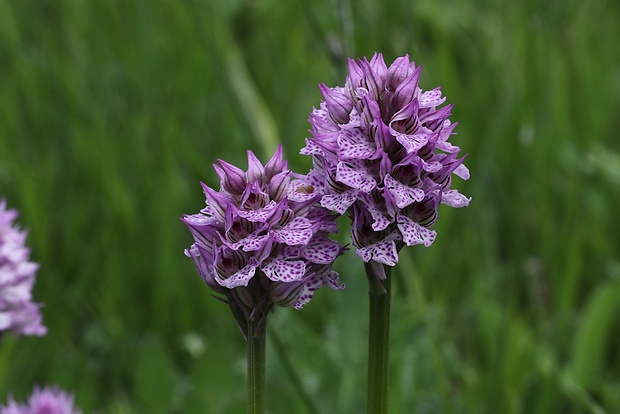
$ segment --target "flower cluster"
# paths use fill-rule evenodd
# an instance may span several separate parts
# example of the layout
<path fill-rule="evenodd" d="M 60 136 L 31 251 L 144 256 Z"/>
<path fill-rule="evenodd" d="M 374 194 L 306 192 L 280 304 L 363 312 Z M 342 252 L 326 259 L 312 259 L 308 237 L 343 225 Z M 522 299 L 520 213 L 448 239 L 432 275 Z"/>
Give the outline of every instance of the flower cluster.
<path fill-rule="evenodd" d="M 203 184 L 206 206 L 199 214 L 183 216 L 182 220 L 189 227 L 195 242 L 185 253 L 194 260 L 200 276 L 211 288 L 225 296 L 244 334 L 247 321 L 262 318 L 273 304 L 301 309 L 311 299 L 315 290 L 324 285 L 334 289 L 342 289 L 338 282 L 338 274 L 330 268 L 332 263 L 344 250 L 338 242 L 328 239 L 328 233 L 336 231 L 335 216 L 317 203 L 321 196 L 302 179 L 289 171 L 280 146 L 269 162 L 264 167 L 252 152 L 248 150 L 248 168 L 247 172 L 221 160 L 214 167 L 220 179 L 220 190 L 216 191 Z"/>
<path fill-rule="evenodd" d="M 32 302 L 32 296 L 31 292 L 35 279 L 35 274 L 38 268 L 38 264 L 29 261 L 30 250 L 25 246 L 27 231 L 21 231 L 12 224 L 18 213 L 14 210 L 6 210 L 6 200 L 0 200 L 0 334 L 4 331 L 11 331 L 17 335 L 34 335 L 41 336 L 47 333 L 46 328 L 42 325 L 41 316 L 38 305 Z"/>
<path fill-rule="evenodd" d="M 28 399 L 28 404 L 18 404 L 10 397 L 7 406 L 0 406 L 0 414 L 81 414 L 80 410 L 74 408 L 74 399 L 73 395 L 63 392 L 58 386 L 41 389 L 37 387 Z"/>
<path fill-rule="evenodd" d="M 388 69 L 381 54 L 375 54 L 371 60 L 349 60 L 349 73 L 344 87 L 329 88 L 323 84 L 319 86 L 324 98 L 318 109 L 314 109 L 310 116 L 312 138 L 307 139 L 301 153 L 313 157 L 313 168 L 306 182 L 322 194 L 321 206 L 340 214 L 347 213 L 352 219 L 352 240 L 357 249 L 356 253 L 366 262 L 371 261 L 391 266 L 398 262 L 398 251 L 405 245 L 432 245 L 437 233 L 430 229 L 437 219 L 437 207 L 441 203 L 454 207 L 464 207 L 471 200 L 450 187 L 452 174 L 464 179 L 469 179 L 469 172 L 463 164 L 464 157 L 458 158 L 459 147 L 452 145 L 448 140 L 456 125 L 448 120 L 453 105 L 440 106 L 446 101 L 438 88 L 423 92 L 418 85 L 421 69 L 406 56 L 397 58 Z"/>

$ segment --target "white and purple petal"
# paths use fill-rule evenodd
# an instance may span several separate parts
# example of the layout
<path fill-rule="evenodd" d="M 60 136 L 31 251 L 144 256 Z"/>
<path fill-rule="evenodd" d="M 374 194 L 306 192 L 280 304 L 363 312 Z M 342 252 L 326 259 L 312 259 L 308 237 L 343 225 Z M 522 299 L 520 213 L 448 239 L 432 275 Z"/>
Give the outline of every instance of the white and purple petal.
<path fill-rule="evenodd" d="M 261 266 L 261 269 L 270 280 L 276 282 L 294 282 L 302 279 L 306 272 L 306 265 L 304 261 L 299 259 L 299 249 L 285 249 L 285 251 L 276 257 L 270 260 L 266 260 Z"/>
<path fill-rule="evenodd" d="M 359 195 L 359 190 L 355 189 L 353 189 L 340 193 L 327 194 L 322 197 L 320 202 L 321 206 L 331 211 L 333 211 L 341 215 L 345 213 L 349 208 L 357 199 L 358 193 Z"/>
<path fill-rule="evenodd" d="M 247 263 L 242 269 L 238 270 L 231 275 L 224 277 L 218 273 L 216 277 L 217 283 L 226 288 L 230 289 L 241 286 L 247 286 L 250 280 L 255 275 L 256 269 L 259 265 L 258 259 L 251 257 L 247 262 Z"/>
<path fill-rule="evenodd" d="M 471 197 L 468 198 L 454 189 L 442 192 L 441 202 L 454 208 L 460 208 L 468 206 L 471 200 Z"/>
<path fill-rule="evenodd" d="M 304 217 L 297 217 L 281 228 L 275 228 L 271 230 L 275 242 L 286 244 L 290 246 L 307 245 L 314 235 L 315 234 L 314 223 Z"/>
<path fill-rule="evenodd" d="M 384 180 L 385 186 L 385 190 L 389 192 L 393 197 L 398 208 L 403 208 L 415 202 L 421 201 L 424 197 L 425 193 L 421 188 L 413 188 L 398 181 L 388 174 Z"/>
<path fill-rule="evenodd" d="M 409 246 L 422 244 L 428 248 L 434 241 L 436 237 L 436 232 L 424 227 L 405 215 L 399 214 L 397 217 L 397 225 L 402 235 L 402 239 L 408 247 Z"/>
<path fill-rule="evenodd" d="M 398 261 L 398 254 L 394 240 L 389 239 L 385 239 L 374 244 L 368 246 L 357 248 L 356 253 L 364 262 L 368 262 L 372 260 L 389 266 L 394 266 Z"/>
<path fill-rule="evenodd" d="M 338 145 L 341 159 L 371 159 L 376 152 L 377 151 L 360 128 L 343 128 L 338 135 Z"/>
<path fill-rule="evenodd" d="M 301 257 L 313 263 L 320 264 L 332 264 L 340 253 L 342 252 L 342 247 L 338 242 L 325 238 L 323 240 L 319 240 L 307 246 L 301 250 Z"/>
<path fill-rule="evenodd" d="M 240 209 L 235 206 L 234 209 L 237 215 L 248 220 L 252 222 L 264 222 L 271 218 L 281 205 L 272 199 L 265 207 L 254 210 L 248 210 Z"/>

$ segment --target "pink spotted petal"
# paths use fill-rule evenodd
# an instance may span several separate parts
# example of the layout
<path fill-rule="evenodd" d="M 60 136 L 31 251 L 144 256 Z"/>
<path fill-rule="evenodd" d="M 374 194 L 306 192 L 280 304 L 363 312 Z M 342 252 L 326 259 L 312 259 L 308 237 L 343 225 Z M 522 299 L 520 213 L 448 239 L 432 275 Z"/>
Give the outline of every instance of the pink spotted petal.
<path fill-rule="evenodd" d="M 283 261 L 285 260 L 294 259 L 298 259 L 300 256 L 300 250 L 298 247 L 290 246 L 285 246 L 285 248 L 279 253 L 275 259 Z"/>
<path fill-rule="evenodd" d="M 325 177 L 321 171 L 315 168 L 313 168 L 307 175 L 303 181 L 308 185 L 312 186 L 316 191 L 322 194 L 323 189 L 325 181 Z M 292 182 L 295 183 L 295 181 Z"/>
<path fill-rule="evenodd" d="M 397 141 L 404 147 L 408 154 L 414 153 L 427 144 L 428 140 L 428 134 L 423 132 L 409 135 L 401 133 L 397 131 L 391 129 L 391 133 L 395 136 Z"/>
<path fill-rule="evenodd" d="M 397 225 L 403 236 L 403 241 L 409 246 L 422 244 L 428 248 L 434 241 L 436 237 L 436 232 L 426 228 L 406 216 L 399 214 L 397 217 Z"/>
<path fill-rule="evenodd" d="M 307 247 L 301 251 L 301 256 L 305 259 L 313 263 L 320 264 L 332 264 L 341 251 L 340 243 L 326 239 L 319 243 L 313 244 Z"/>
<path fill-rule="evenodd" d="M 234 243 L 231 242 L 223 238 L 221 239 L 223 243 L 230 248 L 234 250 L 239 250 L 241 247 L 243 251 L 249 252 L 252 251 L 257 251 L 263 248 L 268 241 L 269 237 L 268 234 L 263 236 L 251 235 L 247 237 Z"/>
<path fill-rule="evenodd" d="M 296 310 L 300 310 L 313 298 L 314 292 L 323 286 L 327 285 L 331 290 L 340 290 L 345 288 L 345 284 L 339 284 L 338 279 L 338 272 L 332 271 L 327 274 L 318 274 L 314 275 L 307 280 L 302 287 L 296 302 L 292 305 Z"/>
<path fill-rule="evenodd" d="M 377 205 L 370 195 L 365 194 L 361 193 L 359 197 L 362 202 L 367 210 L 371 215 L 373 219 L 372 229 L 375 231 L 380 231 L 386 228 L 391 224 L 393 220 L 389 217 L 386 212 Z"/>
<path fill-rule="evenodd" d="M 344 162 L 340 162 L 337 167 L 336 174 L 336 180 L 352 188 L 358 189 L 366 193 L 370 192 L 374 188 L 376 187 L 376 182 L 371 174 L 370 174 L 362 168 L 355 168 Z"/>
<path fill-rule="evenodd" d="M 423 160 L 421 160 L 422 166 L 423 169 L 428 172 L 431 173 L 439 171 L 443 168 L 443 164 L 441 162 L 437 161 L 426 162 Z"/>
<path fill-rule="evenodd" d="M 220 277 L 217 277 L 216 280 L 221 286 L 230 289 L 241 286 L 247 286 L 249 281 L 254 275 L 257 268 L 259 264 L 257 260 L 253 257 L 248 260 L 247 265 L 233 275 L 229 277 L 224 279 Z"/>
<path fill-rule="evenodd" d="M 353 189 L 339 194 L 328 194 L 323 196 L 320 203 L 322 207 L 327 208 L 328 210 L 336 212 L 340 214 L 344 214 L 352 204 L 356 201 L 359 190 Z"/>
<path fill-rule="evenodd" d="M 424 191 L 419 188 L 412 188 L 396 180 L 388 174 L 384 180 L 385 184 L 385 188 L 394 197 L 397 207 L 401 209 L 415 202 L 422 201 L 425 195 Z"/>
<path fill-rule="evenodd" d="M 338 273 L 334 271 L 330 271 L 329 273 L 324 274 L 324 284 L 328 286 L 331 290 L 341 290 L 345 288 L 345 284 L 344 283 L 340 284 L 339 281 L 339 275 Z"/>
<path fill-rule="evenodd" d="M 359 127 L 361 124 L 361 118 L 359 113 L 355 107 L 354 107 L 352 111 L 349 116 L 349 121 L 346 127 L 350 129 L 353 128 Z"/>
<path fill-rule="evenodd" d="M 356 249 L 356 253 L 364 262 L 368 262 L 372 260 L 390 266 L 394 266 L 398 261 L 398 254 L 394 240 L 383 240 L 372 245 Z"/>
<path fill-rule="evenodd" d="M 306 139 L 306 146 L 300 150 L 300 154 L 305 155 L 318 155 L 325 156 L 325 154 L 321 146 L 317 145 L 316 141 L 314 140 Z"/>
<path fill-rule="evenodd" d="M 363 132 L 358 128 L 343 128 L 338 136 L 338 144 L 341 159 L 369 159 L 375 154 L 376 150 L 367 139 Z"/>
<path fill-rule="evenodd" d="M 313 223 L 305 217 L 297 217 L 285 226 L 281 228 L 272 230 L 272 234 L 275 241 L 279 243 L 283 243 L 292 246 L 303 245 L 307 245 L 311 239 L 314 233 L 313 228 Z"/>
<path fill-rule="evenodd" d="M 305 263 L 301 260 L 281 260 L 280 258 L 276 258 L 265 264 L 261 268 L 264 273 L 269 279 L 273 281 L 292 282 L 297 281 L 302 279 L 306 271 Z"/>
<path fill-rule="evenodd" d="M 433 108 L 438 106 L 443 103 L 447 99 L 444 97 L 442 98 L 440 89 L 439 87 L 429 91 L 425 92 L 421 94 L 419 98 L 419 102 L 420 108 Z"/>
<path fill-rule="evenodd" d="M 278 204 L 272 199 L 265 207 L 255 210 L 241 210 L 236 208 L 238 216 L 246 219 L 252 222 L 264 222 L 268 220 L 274 213 L 278 209 Z"/>
<path fill-rule="evenodd" d="M 321 275 L 314 275 L 307 280 L 302 286 L 296 301 L 293 306 L 296 310 L 300 310 L 313 298 L 314 292 L 324 285 Z"/>
<path fill-rule="evenodd" d="M 471 197 L 467 197 L 460 193 L 456 190 L 452 189 L 442 193 L 442 197 L 441 202 L 455 208 L 459 208 L 463 207 L 468 206 L 471 200 Z"/>

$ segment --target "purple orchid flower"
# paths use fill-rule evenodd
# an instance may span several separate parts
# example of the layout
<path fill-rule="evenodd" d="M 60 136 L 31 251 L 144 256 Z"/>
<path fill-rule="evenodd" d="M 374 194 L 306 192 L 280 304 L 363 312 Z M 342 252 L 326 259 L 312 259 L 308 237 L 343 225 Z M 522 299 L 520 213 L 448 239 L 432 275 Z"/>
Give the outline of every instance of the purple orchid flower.
<path fill-rule="evenodd" d="M 58 386 L 54 386 L 41 389 L 36 387 L 30 397 L 27 404 L 19 404 L 10 396 L 7 406 L 0 406 L 0 414 L 81 414 L 80 410 L 74 408 L 74 396 L 61 390 Z"/>
<path fill-rule="evenodd" d="M 308 184 L 322 194 L 321 206 L 339 214 L 348 214 L 352 219 L 352 238 L 357 254 L 367 263 L 372 261 L 393 267 L 398 261 L 398 252 L 402 247 L 421 244 L 428 247 L 435 241 L 436 232 L 430 229 L 437 219 L 437 207 L 441 203 L 457 208 L 467 206 L 471 200 L 451 187 L 453 174 L 467 181 L 469 172 L 463 163 L 465 157 L 458 157 L 459 147 L 452 145 L 448 140 L 457 124 L 449 121 L 452 105 L 441 106 L 445 101 L 439 88 L 424 92 L 418 85 L 421 67 L 410 61 L 408 56 L 400 57 L 387 67 L 381 54 L 375 54 L 371 60 L 349 60 L 349 73 L 344 87 L 330 88 L 323 84 L 319 88 L 324 98 L 318 109 L 314 109 L 309 117 L 312 138 L 307 139 L 301 154 L 313 156 L 313 168 L 306 178 Z"/>
<path fill-rule="evenodd" d="M 29 335 L 42 336 L 46 334 L 47 330 L 42 324 L 42 319 L 39 309 L 39 305 L 32 302 L 32 290 L 35 280 L 35 276 L 39 264 L 29 261 L 30 250 L 25 246 L 27 232 L 19 229 L 12 223 L 18 215 L 18 211 L 6 209 L 6 202 L 3 198 L 0 202 L 0 335 L 6 330 L 16 335 Z"/>
<path fill-rule="evenodd" d="M 247 321 L 262 320 L 274 304 L 300 309 L 310 300 L 317 289 L 325 285 L 335 290 L 344 288 L 338 282 L 338 274 L 330 268 L 335 259 L 344 252 L 344 247 L 327 237 L 330 232 L 336 232 L 335 215 L 317 203 L 322 196 L 302 177 L 291 173 L 282 157 L 281 145 L 269 162 L 264 167 L 252 152 L 248 150 L 248 170 L 244 171 L 222 160 L 214 168 L 220 179 L 219 192 L 202 183 L 207 205 L 197 214 L 184 216 L 182 220 L 188 227 L 194 238 L 194 244 L 184 252 L 194 260 L 199 274 L 213 290 L 225 296 L 224 301 L 230 305 L 240 328 L 247 338 Z"/>

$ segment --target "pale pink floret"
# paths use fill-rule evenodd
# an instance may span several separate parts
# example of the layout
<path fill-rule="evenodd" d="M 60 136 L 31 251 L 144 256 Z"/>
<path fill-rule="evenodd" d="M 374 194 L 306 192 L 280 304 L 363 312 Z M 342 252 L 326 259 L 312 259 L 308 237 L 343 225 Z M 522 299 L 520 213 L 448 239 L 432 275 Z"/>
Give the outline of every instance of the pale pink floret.
<path fill-rule="evenodd" d="M 27 232 L 17 228 L 13 223 L 18 214 L 16 210 L 6 210 L 6 201 L 1 198 L 0 203 L 0 332 L 9 331 L 16 335 L 28 335 L 41 336 L 46 334 L 47 330 L 42 324 L 42 318 L 39 310 L 40 306 L 32 301 L 32 291 L 35 281 L 35 275 L 40 265 L 29 261 L 30 250 L 25 246 Z"/>
<path fill-rule="evenodd" d="M 7 406 L 0 406 L 0 414 L 82 414 L 82 411 L 74 407 L 74 396 L 61 390 L 58 386 L 54 386 L 41 389 L 36 387 L 30 396 L 26 404 L 19 404 L 10 396 Z"/>

